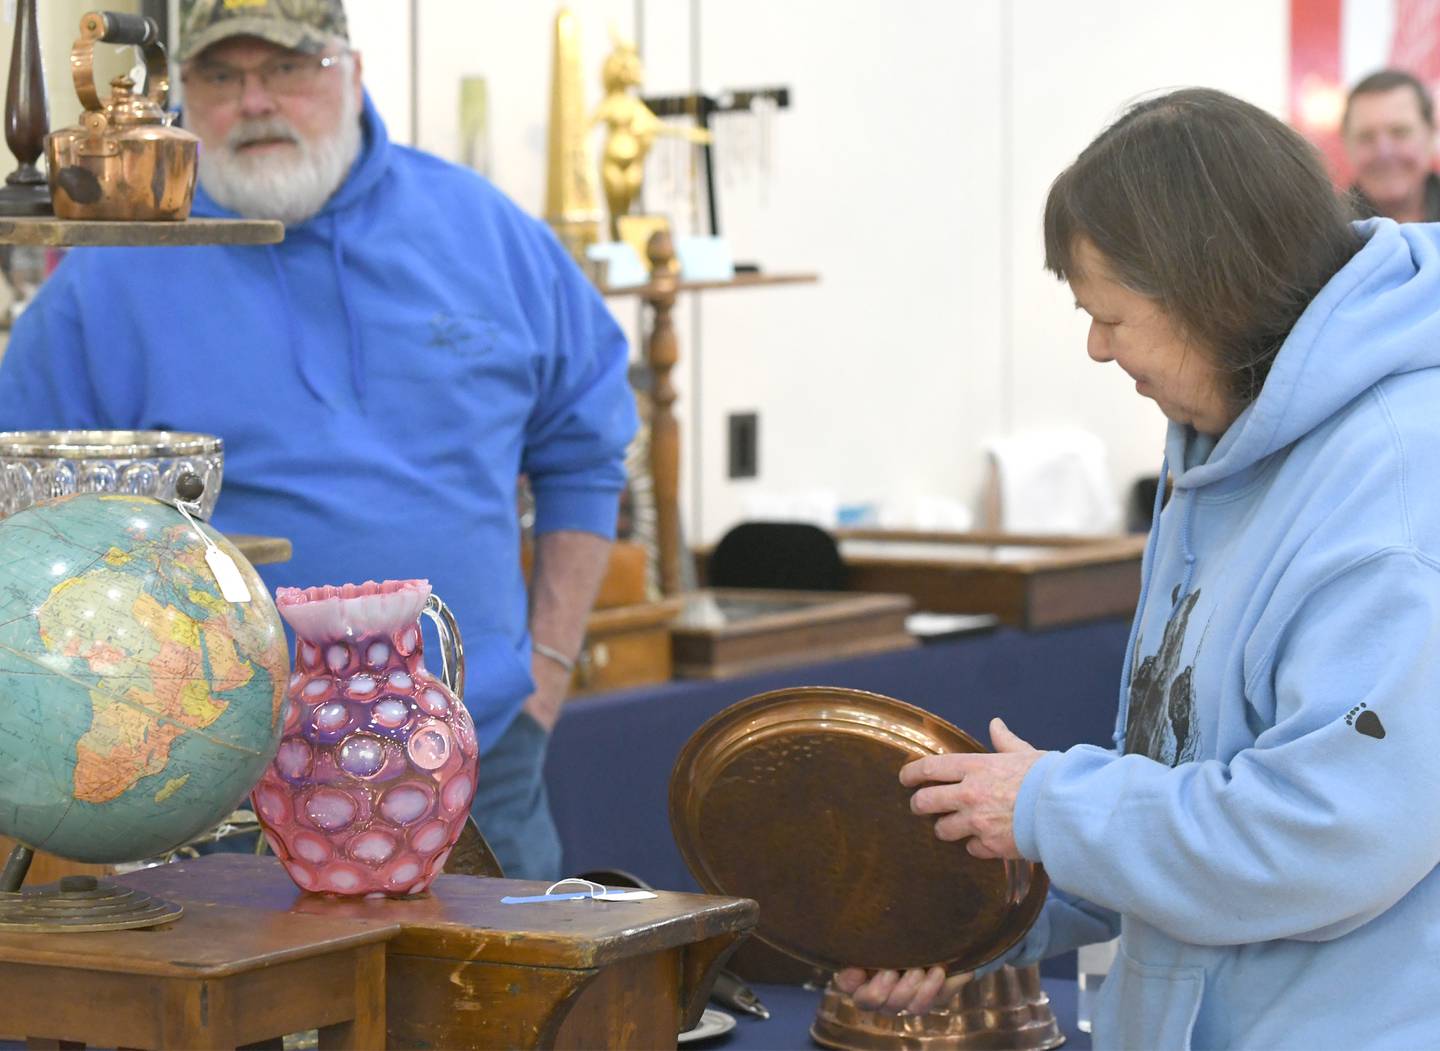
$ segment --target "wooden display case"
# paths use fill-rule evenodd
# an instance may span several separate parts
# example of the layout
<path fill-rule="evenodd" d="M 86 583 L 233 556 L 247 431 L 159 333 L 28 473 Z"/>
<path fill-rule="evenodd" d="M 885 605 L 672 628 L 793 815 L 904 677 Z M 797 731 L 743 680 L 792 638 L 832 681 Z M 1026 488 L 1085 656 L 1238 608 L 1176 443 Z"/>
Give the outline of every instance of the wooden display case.
<path fill-rule="evenodd" d="M 721 679 L 787 666 L 912 647 L 918 644 L 905 629 L 905 619 L 914 606 L 906 595 L 701 588 L 684 595 L 684 609 L 671 625 L 675 677 Z"/>
<path fill-rule="evenodd" d="M 852 591 L 898 593 L 910 596 L 918 609 L 931 612 L 992 613 L 1007 625 L 1027 629 L 1044 628 L 1092 619 L 1133 614 L 1138 598 L 1145 536 L 1032 536 L 996 533 L 938 533 L 890 530 L 842 529 L 835 534 L 848 570 L 848 584 Z"/>

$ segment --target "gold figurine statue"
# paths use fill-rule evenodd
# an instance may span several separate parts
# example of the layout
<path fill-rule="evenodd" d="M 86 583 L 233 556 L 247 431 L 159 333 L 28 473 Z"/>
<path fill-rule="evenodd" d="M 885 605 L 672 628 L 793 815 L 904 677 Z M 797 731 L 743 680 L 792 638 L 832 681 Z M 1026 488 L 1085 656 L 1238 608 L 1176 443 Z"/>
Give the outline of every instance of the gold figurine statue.
<path fill-rule="evenodd" d="M 561 7 L 555 17 L 545 217 L 577 262 L 583 265 L 587 247 L 599 241 L 602 218 L 593 153 L 592 125 L 587 117 L 580 50 L 580 33 L 577 21 L 569 9 Z"/>
<path fill-rule="evenodd" d="M 705 130 L 668 124 L 657 117 L 634 91 L 643 82 L 643 68 L 635 44 L 612 32 L 613 50 L 604 63 L 602 77 L 605 94 L 592 123 L 606 125 L 608 132 L 602 157 L 602 180 L 609 208 L 612 237 L 619 238 L 619 220 L 628 214 L 642 184 L 645 158 L 658 134 L 681 136 L 695 143 L 708 143 L 711 137 Z"/>

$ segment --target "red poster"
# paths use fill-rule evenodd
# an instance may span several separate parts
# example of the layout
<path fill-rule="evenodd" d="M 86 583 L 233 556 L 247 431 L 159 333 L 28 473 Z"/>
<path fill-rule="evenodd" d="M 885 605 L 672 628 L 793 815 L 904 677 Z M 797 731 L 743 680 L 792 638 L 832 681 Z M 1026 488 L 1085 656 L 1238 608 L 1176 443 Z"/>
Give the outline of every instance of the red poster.
<path fill-rule="evenodd" d="M 1350 176 L 1341 145 L 1340 126 L 1347 90 L 1364 76 L 1381 68 L 1397 68 L 1413 73 L 1435 92 L 1440 86 L 1440 0 L 1291 0 L 1290 114 L 1292 124 L 1318 145 L 1329 161 L 1340 185 L 1348 184 Z"/>

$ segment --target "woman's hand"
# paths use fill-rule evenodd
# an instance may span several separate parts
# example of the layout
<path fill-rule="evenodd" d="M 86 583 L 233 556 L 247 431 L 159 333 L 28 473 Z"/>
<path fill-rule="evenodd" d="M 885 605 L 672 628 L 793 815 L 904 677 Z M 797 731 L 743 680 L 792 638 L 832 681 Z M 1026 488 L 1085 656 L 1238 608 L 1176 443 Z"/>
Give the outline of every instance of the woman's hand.
<path fill-rule="evenodd" d="M 926 757 L 907 764 L 900 771 L 900 782 L 908 787 L 924 786 L 913 794 L 910 807 L 917 814 L 940 815 L 935 822 L 935 834 L 940 840 L 955 841 L 968 838 L 967 851 L 977 858 L 1020 859 L 1013 832 L 1014 809 L 1020 786 L 1031 767 L 1044 754 L 1011 732 L 998 717 L 990 725 L 994 754 L 948 754 Z"/>
<path fill-rule="evenodd" d="M 936 966 L 927 969 L 914 968 L 901 972 L 894 970 L 879 970 L 872 974 L 860 968 L 847 968 L 835 975 L 835 985 L 850 996 L 859 1008 L 901 1014 L 925 1014 L 935 1007 L 946 1007 L 962 987 L 973 979 L 971 974 L 963 973 L 947 978 L 943 968 Z"/>

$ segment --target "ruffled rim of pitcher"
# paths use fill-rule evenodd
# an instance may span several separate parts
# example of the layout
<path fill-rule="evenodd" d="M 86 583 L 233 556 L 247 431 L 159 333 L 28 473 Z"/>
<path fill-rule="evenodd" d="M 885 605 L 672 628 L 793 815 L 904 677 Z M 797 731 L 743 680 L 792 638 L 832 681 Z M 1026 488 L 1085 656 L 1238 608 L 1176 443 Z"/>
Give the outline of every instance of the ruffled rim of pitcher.
<path fill-rule="evenodd" d="M 416 621 L 432 591 L 428 579 L 405 580 L 369 581 L 362 584 L 326 585 L 304 588 L 282 587 L 275 591 L 276 608 L 298 635 L 313 642 L 394 632 Z"/>

